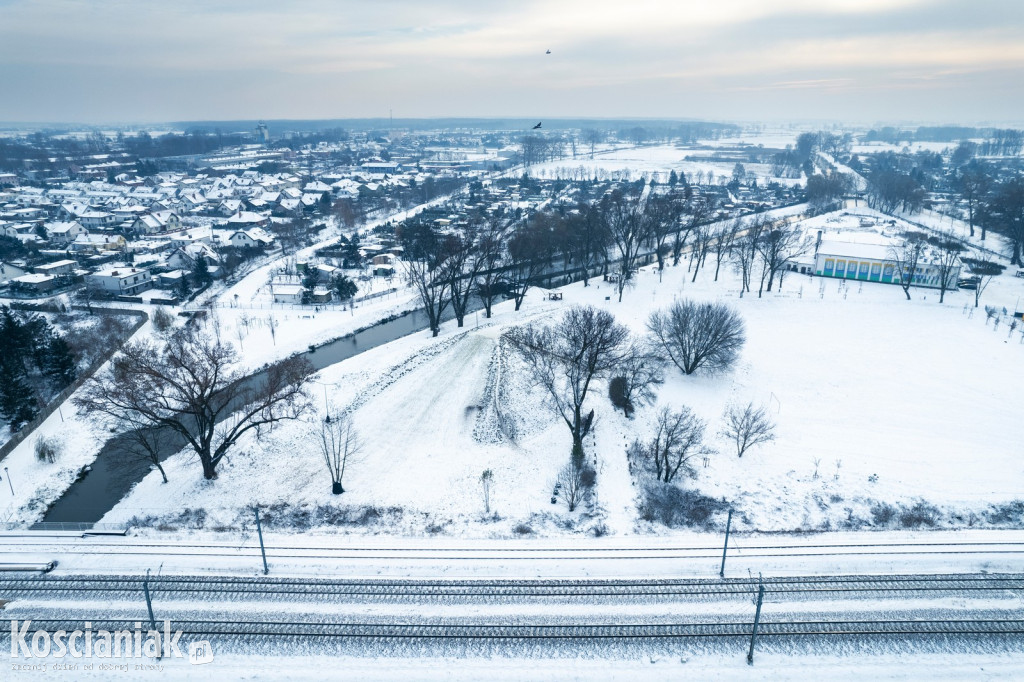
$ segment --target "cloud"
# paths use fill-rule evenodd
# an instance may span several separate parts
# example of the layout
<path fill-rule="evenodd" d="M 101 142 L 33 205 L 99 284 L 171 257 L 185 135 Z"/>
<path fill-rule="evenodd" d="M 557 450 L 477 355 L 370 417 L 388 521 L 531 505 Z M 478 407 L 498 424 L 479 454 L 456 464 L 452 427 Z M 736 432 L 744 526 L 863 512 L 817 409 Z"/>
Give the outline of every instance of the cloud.
<path fill-rule="evenodd" d="M 1024 3 L 981 0 L 746 0 L 688 1 L 532 0 L 467 3 L 458 0 L 351 2 L 321 0 L 146 3 L 122 0 L 99 3 L 71 0 L 9 0 L 0 4 L 0 119 L 63 118 L 53 102 L 67 102 L 66 92 L 118 92 L 109 102 L 78 102 L 92 116 L 109 119 L 174 118 L 154 110 L 153 97 L 189 118 L 281 115 L 290 117 L 359 116 L 399 103 L 406 115 L 587 115 L 686 116 L 698 101 L 706 116 L 737 119 L 748 113 L 737 108 L 736 92 L 757 93 L 779 111 L 792 110 L 792 116 L 835 115 L 836 104 L 814 102 L 812 94 L 887 92 L 911 80 L 920 89 L 946 90 L 955 82 L 974 118 L 1015 116 L 1024 94 L 992 99 L 986 74 L 1003 73 L 1019 81 L 1024 65 Z M 866 118 L 891 107 L 850 101 L 848 118 Z M 968 74 L 980 75 L 975 86 Z"/>

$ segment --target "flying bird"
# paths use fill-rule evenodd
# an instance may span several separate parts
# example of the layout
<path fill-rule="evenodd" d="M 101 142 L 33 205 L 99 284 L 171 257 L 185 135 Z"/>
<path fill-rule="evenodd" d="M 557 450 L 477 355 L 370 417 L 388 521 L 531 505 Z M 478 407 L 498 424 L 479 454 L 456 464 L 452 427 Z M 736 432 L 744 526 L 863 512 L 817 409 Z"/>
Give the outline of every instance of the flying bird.
<path fill-rule="evenodd" d="M 538 122 L 533 128 L 534 130 L 539 129 L 541 128 L 542 124 L 542 122 Z"/>
<path fill-rule="evenodd" d="M 546 49 L 546 54 L 551 54 L 551 50 L 549 48 L 547 51 Z"/>

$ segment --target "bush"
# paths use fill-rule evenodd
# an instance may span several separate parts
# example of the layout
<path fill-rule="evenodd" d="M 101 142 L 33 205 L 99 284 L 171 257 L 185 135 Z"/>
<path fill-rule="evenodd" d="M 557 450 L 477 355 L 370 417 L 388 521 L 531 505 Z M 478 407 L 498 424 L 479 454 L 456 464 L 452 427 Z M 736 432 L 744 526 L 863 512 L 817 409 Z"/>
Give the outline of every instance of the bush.
<path fill-rule="evenodd" d="M 592 489 L 596 483 L 596 471 L 591 467 L 587 466 L 582 469 L 581 474 L 581 484 L 584 489 Z"/>
<path fill-rule="evenodd" d="M 533 528 L 527 523 L 519 523 L 513 528 L 513 532 L 517 535 L 521 536 L 534 534 Z"/>
<path fill-rule="evenodd" d="M 152 320 L 154 327 L 158 332 L 163 333 L 171 329 L 174 323 L 174 318 L 164 307 L 158 307 L 154 313 L 153 312 Z"/>
<path fill-rule="evenodd" d="M 54 463 L 63 452 L 63 446 L 59 439 L 55 436 L 52 437 L 40 436 L 36 439 L 34 449 L 35 455 L 38 461 L 46 463 Z"/>
<path fill-rule="evenodd" d="M 988 522 L 995 525 L 1012 525 L 1015 527 L 1021 527 L 1024 523 L 1024 501 L 1020 500 L 1016 500 L 1008 503 L 993 506 L 986 514 Z"/>
<path fill-rule="evenodd" d="M 871 512 L 874 525 L 879 526 L 887 525 L 892 521 L 896 514 L 896 509 L 891 505 L 884 503 L 877 503 L 871 508 Z"/>
<path fill-rule="evenodd" d="M 912 507 L 908 509 L 904 509 L 899 515 L 899 522 L 905 528 L 914 528 L 922 526 L 932 527 L 936 525 L 939 514 L 939 510 L 935 507 L 923 501 L 919 501 Z"/>
<path fill-rule="evenodd" d="M 723 501 L 701 495 L 695 491 L 683 490 L 675 485 L 656 483 L 645 487 L 639 511 L 642 519 L 651 522 L 658 522 L 670 528 L 683 527 L 697 527 L 709 530 L 712 525 L 711 521 L 714 514 L 728 511 L 728 505 Z"/>
<path fill-rule="evenodd" d="M 634 408 L 627 393 L 627 382 L 625 377 L 621 376 L 615 376 L 609 383 L 609 397 L 611 402 L 615 407 L 623 410 L 624 414 L 628 417 L 633 413 Z"/>

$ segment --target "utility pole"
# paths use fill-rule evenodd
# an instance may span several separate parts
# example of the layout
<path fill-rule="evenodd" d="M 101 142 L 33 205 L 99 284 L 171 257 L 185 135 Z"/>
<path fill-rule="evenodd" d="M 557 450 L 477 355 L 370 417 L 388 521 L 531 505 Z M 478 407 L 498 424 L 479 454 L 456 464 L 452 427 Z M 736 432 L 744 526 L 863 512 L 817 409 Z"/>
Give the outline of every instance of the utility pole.
<path fill-rule="evenodd" d="M 728 513 L 727 525 L 723 550 L 722 560 L 720 572 L 720 577 L 724 578 L 724 571 L 729 537 L 731 526 L 731 519 L 733 511 L 731 508 Z"/>
<path fill-rule="evenodd" d="M 761 584 L 759 588 L 754 622 L 751 637 L 750 646 L 747 657 L 748 665 L 752 665 L 755 641 L 758 628 L 764 593 L 764 588 Z"/>
<path fill-rule="evenodd" d="M 261 527 L 258 506 L 254 506 L 254 510 L 256 523 L 260 545 L 264 569 L 264 576 L 269 573 Z"/>
<path fill-rule="evenodd" d="M 146 577 L 143 582 L 144 593 L 151 627 L 151 630 L 157 631 L 154 614 L 152 606 L 148 582 L 150 571 L 151 570 L 147 569 Z M 162 646 L 158 653 L 157 660 L 161 660 L 163 647 Z"/>

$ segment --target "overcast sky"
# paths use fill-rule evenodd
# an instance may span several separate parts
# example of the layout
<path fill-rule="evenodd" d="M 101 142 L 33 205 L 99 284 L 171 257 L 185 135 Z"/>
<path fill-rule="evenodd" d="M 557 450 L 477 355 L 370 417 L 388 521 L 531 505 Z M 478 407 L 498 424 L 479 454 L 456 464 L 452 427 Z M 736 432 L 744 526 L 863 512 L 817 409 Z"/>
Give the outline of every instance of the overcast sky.
<path fill-rule="evenodd" d="M 1024 117 L 1024 0 L 515 0 L 365 0 L 358 2 L 319 0 L 166 0 L 0 0 L 0 121 L 148 122 L 182 120 L 378 117 L 491 116 L 560 117 L 659 117 L 740 120 L 822 119 L 853 122 L 1018 122 Z"/>

